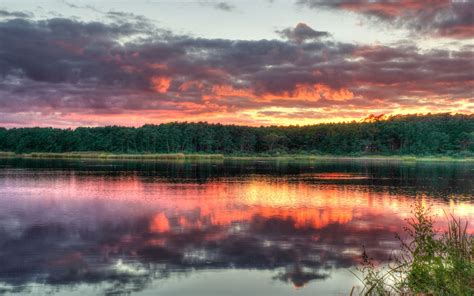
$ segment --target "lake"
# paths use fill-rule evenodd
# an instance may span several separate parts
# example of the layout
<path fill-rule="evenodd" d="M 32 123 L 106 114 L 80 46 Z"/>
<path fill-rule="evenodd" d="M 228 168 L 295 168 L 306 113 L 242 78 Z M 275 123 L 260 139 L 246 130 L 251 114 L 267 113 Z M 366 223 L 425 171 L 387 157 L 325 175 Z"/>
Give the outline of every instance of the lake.
<path fill-rule="evenodd" d="M 440 221 L 436 226 L 442 231 L 445 227 L 445 213 L 453 213 L 474 223 L 474 163 L 439 163 L 360 161 L 333 161 L 293 162 L 263 161 L 226 161 L 211 163 L 54 160 L 2 159 L 0 163 L 0 294 L 69 295 L 249 295 L 347 295 L 358 282 L 351 272 L 361 259 L 363 248 L 379 263 L 386 264 L 400 244 L 395 235 L 402 232 L 416 200 L 428 206 Z M 473 224 L 468 231 L 474 232 Z"/>

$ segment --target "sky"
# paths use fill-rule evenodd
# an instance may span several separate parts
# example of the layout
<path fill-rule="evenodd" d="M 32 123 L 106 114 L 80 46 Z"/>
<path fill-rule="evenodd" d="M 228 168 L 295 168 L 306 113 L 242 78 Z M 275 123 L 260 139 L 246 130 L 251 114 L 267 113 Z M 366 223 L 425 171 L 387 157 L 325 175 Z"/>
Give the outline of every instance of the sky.
<path fill-rule="evenodd" d="M 185 0 L 83 1 L 49 0 L 2 0 L 0 4 L 0 127 L 40 126 L 67 127 L 116 125 L 137 126 L 175 121 L 205 121 L 215 123 L 247 125 L 298 125 L 359 120 L 371 114 L 454 113 L 474 113 L 474 0 L 401 0 L 397 1 L 383 0 L 264 0 L 242 1 Z"/>

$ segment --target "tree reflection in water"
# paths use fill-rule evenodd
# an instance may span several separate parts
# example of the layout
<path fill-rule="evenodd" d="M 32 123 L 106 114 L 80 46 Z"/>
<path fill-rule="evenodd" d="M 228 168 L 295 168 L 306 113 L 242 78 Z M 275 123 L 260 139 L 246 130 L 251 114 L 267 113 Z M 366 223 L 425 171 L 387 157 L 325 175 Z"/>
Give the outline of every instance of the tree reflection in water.
<path fill-rule="evenodd" d="M 161 175 L 163 170 L 128 170 L 117 172 L 106 170 L 56 169 L 50 170 L 30 168 L 26 170 L 2 169 L 0 176 L 0 279 L 6 291 L 28 292 L 34 284 L 56 287 L 73 287 L 80 284 L 97 285 L 108 284 L 105 292 L 130 292 L 142 290 L 156 280 L 208 270 L 273 270 L 273 280 L 291 283 L 299 288 L 311 281 L 326 281 L 340 268 L 351 268 L 359 261 L 363 246 L 380 263 L 386 262 L 398 244 L 394 234 L 402 231 L 403 219 L 408 216 L 415 197 L 434 204 L 437 212 L 448 210 L 470 219 L 474 219 L 474 207 L 470 201 L 448 203 L 431 197 L 426 191 L 427 179 L 394 182 L 418 183 L 416 187 L 373 184 L 384 182 L 386 175 L 376 176 L 364 170 L 347 170 L 323 172 L 307 169 L 297 173 L 272 176 L 265 173 L 227 176 L 214 176 L 198 183 L 194 178 L 183 178 L 183 182 Z"/>

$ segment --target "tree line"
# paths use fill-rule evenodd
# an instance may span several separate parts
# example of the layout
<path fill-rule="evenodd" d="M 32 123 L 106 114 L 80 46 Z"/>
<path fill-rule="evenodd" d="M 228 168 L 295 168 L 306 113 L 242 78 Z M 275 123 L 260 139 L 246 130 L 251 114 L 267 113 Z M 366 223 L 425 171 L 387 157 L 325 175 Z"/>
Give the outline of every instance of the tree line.
<path fill-rule="evenodd" d="M 9 151 L 18 153 L 45 152 L 100 151 L 118 153 L 173 153 L 182 152 L 186 153 L 265 154 L 301 153 L 347 155 L 368 154 L 413 154 L 417 155 L 440 154 L 459 154 L 472 155 L 474 151 L 474 115 L 460 114 L 436 114 L 418 115 L 399 115 L 387 117 L 369 116 L 365 120 L 341 123 L 332 123 L 302 126 L 265 126 L 257 127 L 215 124 L 203 122 L 194 123 L 182 122 L 174 122 L 155 125 L 146 125 L 137 128 L 116 126 L 96 127 L 82 127 L 74 129 L 42 128 L 0 128 L 0 151 Z"/>

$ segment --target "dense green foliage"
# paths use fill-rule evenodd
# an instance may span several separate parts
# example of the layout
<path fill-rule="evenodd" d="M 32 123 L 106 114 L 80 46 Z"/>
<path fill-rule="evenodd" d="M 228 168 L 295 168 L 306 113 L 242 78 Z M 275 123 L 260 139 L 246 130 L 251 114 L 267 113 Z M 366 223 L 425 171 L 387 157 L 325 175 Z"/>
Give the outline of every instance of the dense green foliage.
<path fill-rule="evenodd" d="M 361 270 L 363 276 L 359 278 L 364 286 L 359 295 L 387 295 L 454 295 L 467 296 L 474 295 L 474 235 L 467 233 L 468 221 L 462 221 L 451 216 L 448 222 L 448 229 L 444 234 L 439 234 L 435 230 L 433 217 L 429 215 L 429 210 L 418 204 L 414 212 L 414 217 L 408 220 L 408 225 L 405 229 L 408 239 L 402 241 L 402 249 L 400 255 L 396 255 L 395 263 L 387 267 L 377 268 L 364 251 L 364 262 Z"/>
<path fill-rule="evenodd" d="M 271 154 L 292 153 L 337 154 L 414 154 L 418 155 L 437 154 L 470 154 L 474 152 L 474 115 L 463 115 L 437 114 L 435 115 L 417 115 L 393 116 L 383 120 L 373 117 L 360 122 L 336 123 L 305 126 L 289 126 L 253 127 L 217 124 L 176 122 L 157 125 L 145 125 L 139 128 L 112 126 L 104 127 L 68 129 L 40 128 L 16 128 L 10 129 L 0 128 L 0 151 L 13 151 L 19 153 L 36 152 L 104 151 L 118 153 L 193 153 L 197 152 L 212 153 L 239 154 L 267 153 Z"/>

